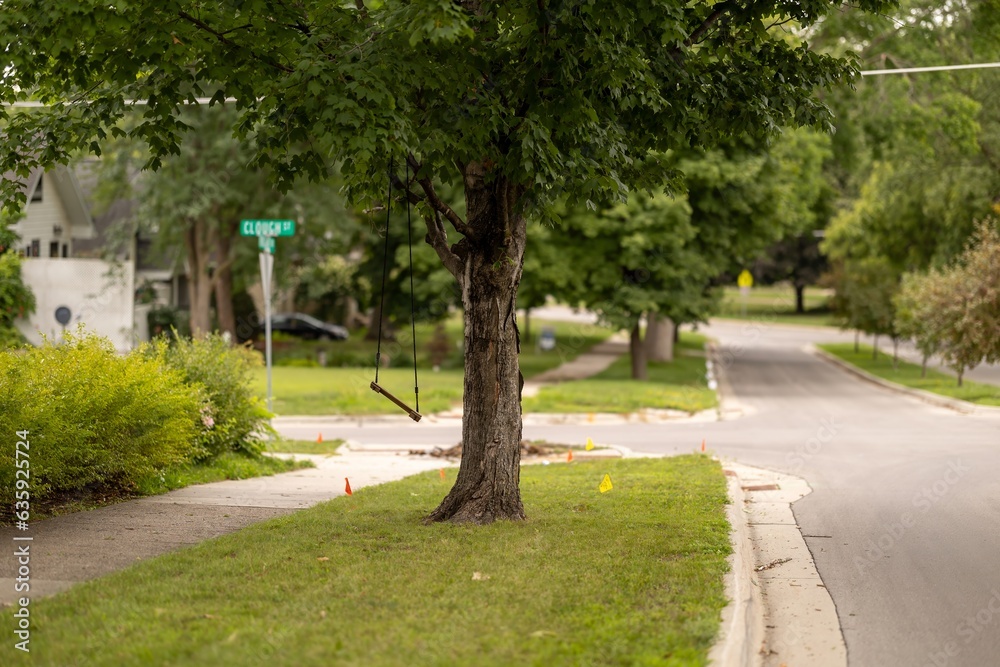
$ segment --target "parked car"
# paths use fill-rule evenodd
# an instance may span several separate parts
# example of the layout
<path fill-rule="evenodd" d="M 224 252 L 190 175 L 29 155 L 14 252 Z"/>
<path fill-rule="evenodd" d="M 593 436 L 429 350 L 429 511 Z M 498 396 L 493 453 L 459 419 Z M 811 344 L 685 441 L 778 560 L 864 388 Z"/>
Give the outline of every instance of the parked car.
<path fill-rule="evenodd" d="M 347 340 L 349 336 L 348 330 L 341 326 L 324 322 L 304 313 L 279 313 L 272 315 L 271 320 L 272 332 L 279 332 L 299 337 L 304 339 L 323 340 Z"/>

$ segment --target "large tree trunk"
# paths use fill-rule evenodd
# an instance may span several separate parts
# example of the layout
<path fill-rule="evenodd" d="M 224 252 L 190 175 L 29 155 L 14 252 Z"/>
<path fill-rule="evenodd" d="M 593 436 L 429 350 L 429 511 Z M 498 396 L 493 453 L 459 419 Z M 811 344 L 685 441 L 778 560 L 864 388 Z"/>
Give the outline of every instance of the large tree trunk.
<path fill-rule="evenodd" d="M 672 362 L 674 350 L 673 350 L 675 327 L 673 321 L 669 318 L 658 315 L 650 312 L 647 316 L 647 328 L 645 338 L 647 361 L 664 362 Z"/>
<path fill-rule="evenodd" d="M 647 373 L 646 352 L 641 335 L 640 326 L 637 321 L 630 333 L 630 349 L 632 378 L 638 380 L 646 380 L 648 376 Z"/>
<path fill-rule="evenodd" d="M 206 224 L 200 220 L 192 220 L 185 234 L 185 242 L 188 253 L 189 275 L 190 325 L 192 337 L 199 338 L 211 332 L 211 304 L 212 286 L 207 249 L 210 244 L 206 238 Z"/>
<path fill-rule="evenodd" d="M 483 523 L 501 519 L 519 520 L 525 517 L 519 489 L 520 444 L 522 432 L 520 390 L 523 382 L 518 365 L 519 339 L 515 313 L 517 288 L 521 277 L 527 223 L 517 208 L 522 190 L 500 177 L 485 183 L 483 167 L 471 163 L 464 168 L 468 222 L 461 225 L 465 238 L 450 248 L 444 246 L 443 225 L 438 221 L 428 220 L 430 242 L 458 281 L 462 290 L 465 330 L 465 365 L 462 458 L 456 483 L 447 496 L 426 520 Z"/>
<path fill-rule="evenodd" d="M 795 312 L 802 315 L 805 311 L 804 304 L 804 293 L 805 285 L 795 284 L 794 286 L 796 298 L 796 308 Z"/>

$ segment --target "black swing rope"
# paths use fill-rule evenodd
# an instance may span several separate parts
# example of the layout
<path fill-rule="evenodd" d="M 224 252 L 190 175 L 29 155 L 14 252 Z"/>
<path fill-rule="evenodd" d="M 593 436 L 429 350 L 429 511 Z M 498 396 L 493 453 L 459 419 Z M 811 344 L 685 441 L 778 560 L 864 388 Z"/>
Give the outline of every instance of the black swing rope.
<path fill-rule="evenodd" d="M 409 417 L 415 421 L 420 421 L 421 417 L 419 410 L 419 389 L 417 371 L 415 327 L 415 303 L 413 277 L 412 238 L 411 209 L 409 200 L 407 197 L 407 212 L 411 314 L 411 335 L 413 342 L 413 360 L 415 403 L 416 409 L 412 409 L 398 398 L 381 387 L 378 383 L 378 377 L 381 359 L 382 326 L 384 318 L 384 308 L 385 282 L 387 273 L 389 241 L 389 230 L 392 196 L 392 176 L 394 169 L 394 163 L 390 158 L 390 171 L 386 211 L 385 239 L 383 255 L 383 267 L 380 296 L 379 315 L 379 328 L 377 346 L 375 372 L 375 379 L 370 385 L 373 390 L 384 396 L 407 413 Z M 406 182 L 409 182 L 409 168 L 406 164 Z"/>

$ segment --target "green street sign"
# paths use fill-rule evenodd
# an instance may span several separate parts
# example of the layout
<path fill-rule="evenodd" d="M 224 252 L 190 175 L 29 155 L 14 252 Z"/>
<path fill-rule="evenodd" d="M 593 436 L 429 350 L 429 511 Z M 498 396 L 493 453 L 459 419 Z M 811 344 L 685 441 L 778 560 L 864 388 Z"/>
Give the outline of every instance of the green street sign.
<path fill-rule="evenodd" d="M 258 236 L 258 245 L 260 250 L 267 253 L 274 254 L 276 242 L 274 237 L 270 236 Z"/>
<path fill-rule="evenodd" d="M 260 236 L 273 237 L 294 236 L 296 224 L 294 220 L 241 220 L 240 231 L 242 236 Z"/>

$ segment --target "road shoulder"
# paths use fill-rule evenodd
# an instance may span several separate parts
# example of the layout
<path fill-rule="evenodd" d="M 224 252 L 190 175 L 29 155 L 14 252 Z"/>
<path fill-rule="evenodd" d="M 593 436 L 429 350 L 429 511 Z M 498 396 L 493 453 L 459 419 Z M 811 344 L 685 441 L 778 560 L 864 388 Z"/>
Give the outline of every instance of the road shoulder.
<path fill-rule="evenodd" d="M 730 603 L 724 611 L 720 637 L 709 656 L 713 664 L 728 667 L 807 665 L 814 667 L 842 667 L 847 664 L 846 648 L 834 603 L 819 574 L 791 509 L 793 503 L 812 491 L 802 478 L 731 462 L 724 465 L 729 482 L 733 551 L 726 587 Z"/>

